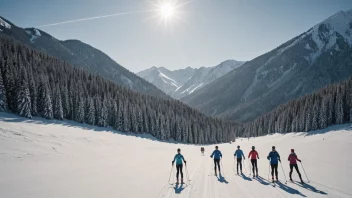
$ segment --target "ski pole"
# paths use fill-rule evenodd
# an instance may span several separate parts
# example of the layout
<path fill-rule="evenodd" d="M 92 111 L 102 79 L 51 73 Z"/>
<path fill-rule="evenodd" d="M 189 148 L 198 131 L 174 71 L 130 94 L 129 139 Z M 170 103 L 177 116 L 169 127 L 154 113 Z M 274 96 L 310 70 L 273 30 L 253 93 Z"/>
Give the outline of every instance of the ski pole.
<path fill-rule="evenodd" d="M 245 164 L 245 160 L 243 160 L 243 164 L 245 172 L 247 172 Z"/>
<path fill-rule="evenodd" d="M 268 181 L 270 181 L 270 173 L 271 165 L 269 161 L 269 168 L 268 177 Z"/>
<path fill-rule="evenodd" d="M 235 158 L 234 160 L 233 166 L 233 170 L 236 174 L 236 169 Z"/>
<path fill-rule="evenodd" d="M 310 182 L 310 181 L 307 175 L 303 166 L 302 162 L 300 162 L 303 170 L 308 181 L 309 184 Z"/>
<path fill-rule="evenodd" d="M 221 167 L 223 174 L 224 178 L 225 177 L 224 166 L 223 168 L 222 158 L 221 160 Z"/>
<path fill-rule="evenodd" d="M 190 182 L 188 170 L 186 163 L 185 165 L 187 176 L 188 183 L 190 184 Z"/>
<path fill-rule="evenodd" d="M 171 174 L 172 174 L 174 165 L 172 165 L 170 172 L 168 183 L 170 184 Z"/>
<path fill-rule="evenodd" d="M 281 162 L 280 160 L 280 164 L 282 168 L 282 169 L 286 182 L 285 184 L 287 184 L 287 179 Z"/>
<path fill-rule="evenodd" d="M 249 159 L 247 159 L 248 163 L 249 171 L 250 172 L 249 174 L 251 177 L 251 171 L 252 167 L 249 161 Z"/>

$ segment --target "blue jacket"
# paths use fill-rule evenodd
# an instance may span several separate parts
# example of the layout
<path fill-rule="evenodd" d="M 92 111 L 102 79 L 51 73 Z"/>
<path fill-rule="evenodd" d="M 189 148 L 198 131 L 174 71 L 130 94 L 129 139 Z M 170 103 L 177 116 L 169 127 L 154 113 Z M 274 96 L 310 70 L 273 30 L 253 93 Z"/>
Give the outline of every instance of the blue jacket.
<path fill-rule="evenodd" d="M 222 154 L 221 151 L 217 150 L 214 150 L 211 156 L 209 157 L 213 157 L 214 155 L 214 159 L 218 159 L 222 158 Z"/>
<path fill-rule="evenodd" d="M 182 154 L 176 154 L 174 158 L 173 162 L 176 161 L 176 165 L 180 165 L 184 163 L 182 162 L 185 161 L 185 160 Z"/>
<path fill-rule="evenodd" d="M 278 152 L 276 151 L 271 151 L 268 156 L 267 159 L 270 160 L 271 165 L 272 164 L 278 164 L 279 159 L 280 161 L 280 156 Z"/>
<path fill-rule="evenodd" d="M 238 149 L 237 151 L 236 149 L 236 153 L 235 151 L 234 156 L 236 156 L 236 158 L 242 158 L 242 156 L 245 160 L 245 157 L 242 150 Z"/>

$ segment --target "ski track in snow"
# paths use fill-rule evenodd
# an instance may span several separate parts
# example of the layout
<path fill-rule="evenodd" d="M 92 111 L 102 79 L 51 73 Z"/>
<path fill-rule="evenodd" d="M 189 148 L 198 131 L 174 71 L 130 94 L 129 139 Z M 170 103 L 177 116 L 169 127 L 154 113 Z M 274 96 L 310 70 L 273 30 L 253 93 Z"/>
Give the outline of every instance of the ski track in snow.
<path fill-rule="evenodd" d="M 77 124 L 69 121 L 50 121 L 36 118 L 28 120 L 9 114 L 0 113 L 0 197 L 12 198 L 23 197 L 30 198 L 43 197 L 64 198 L 83 197 L 87 198 L 100 197 L 188 198 L 217 198 L 248 197 L 252 198 L 283 197 L 352 197 L 349 181 L 351 175 L 349 158 L 345 158 L 347 151 L 352 149 L 352 128 L 348 125 L 335 126 L 321 133 L 309 134 L 305 133 L 277 134 L 246 140 L 238 139 L 234 144 L 218 144 L 224 157 L 221 162 L 224 179 L 214 176 L 214 164 L 213 159 L 209 157 L 215 145 L 203 146 L 206 150 L 204 156 L 200 156 L 200 146 L 166 143 L 112 133 L 108 129 Z M 269 166 L 266 156 L 272 145 L 276 145 L 283 160 L 287 157 L 290 148 L 295 148 L 304 163 L 304 167 L 311 182 L 304 185 L 289 182 L 285 185 L 285 178 L 279 165 L 279 179 L 281 183 L 273 184 L 268 180 Z M 234 148 L 239 144 L 247 155 L 250 147 L 255 144 L 261 158 L 258 162 L 259 178 L 252 178 L 250 165 L 248 159 L 242 163 L 244 176 L 236 176 L 236 164 L 233 157 Z M 170 176 L 171 162 L 177 148 L 181 148 L 187 162 L 187 166 L 190 182 L 188 181 L 186 167 L 184 166 L 184 179 L 187 184 L 183 185 L 183 189 L 176 189 L 166 181 Z M 176 169 L 174 166 L 170 181 L 174 184 L 176 177 Z M 288 162 L 282 161 L 286 177 L 288 177 Z M 343 160 L 335 160 L 328 156 L 339 154 Z M 307 182 L 302 167 L 299 165 L 303 179 Z M 292 178 L 297 182 L 298 176 L 295 171 Z"/>

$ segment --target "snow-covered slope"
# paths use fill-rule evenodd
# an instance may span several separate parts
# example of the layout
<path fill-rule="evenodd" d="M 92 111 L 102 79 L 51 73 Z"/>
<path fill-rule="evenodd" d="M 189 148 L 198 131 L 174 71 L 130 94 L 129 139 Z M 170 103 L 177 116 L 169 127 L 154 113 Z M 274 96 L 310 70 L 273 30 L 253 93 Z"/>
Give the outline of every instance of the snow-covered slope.
<path fill-rule="evenodd" d="M 0 17 L 0 31 L 2 26 L 2 28 L 4 28 L 11 29 L 11 25 L 4 20 Z"/>
<path fill-rule="evenodd" d="M 292 133 L 284 135 L 278 134 L 255 138 L 249 140 L 240 138 L 233 144 L 220 144 L 219 147 L 223 154 L 223 159 L 221 163 L 223 170 L 223 177 L 218 178 L 213 175 L 213 161 L 209 157 L 215 145 L 205 146 L 205 156 L 200 156 L 200 146 L 159 142 L 142 135 L 137 137 L 122 134 L 112 133 L 105 128 L 94 127 L 63 121 L 51 121 L 39 119 L 27 120 L 10 114 L 0 113 L 0 187 L 1 197 L 12 198 L 24 197 L 28 198 L 47 197 L 56 198 L 97 197 L 162 198 L 184 197 L 191 198 L 214 198 L 218 197 L 227 198 L 237 197 L 248 198 L 295 197 L 352 197 L 352 192 L 349 181 L 352 176 L 350 165 L 352 161 L 348 154 L 352 147 L 352 128 L 348 125 L 343 125 L 331 127 L 327 130 L 310 133 Z M 268 182 L 269 165 L 266 157 L 274 144 L 282 157 L 282 164 L 287 178 L 289 167 L 286 159 L 291 148 L 295 149 L 298 156 L 302 161 L 306 172 L 311 182 L 304 185 L 290 183 L 286 184 L 284 174 L 279 166 L 279 180 L 283 182 L 275 185 Z M 260 159 L 258 163 L 260 179 L 254 179 L 250 178 L 248 160 L 245 161 L 244 176 L 235 176 L 233 153 L 238 144 L 247 155 L 252 144 L 256 146 Z M 177 148 L 181 148 L 188 165 L 184 168 L 185 178 L 190 177 L 190 184 L 176 187 L 168 184 L 172 160 Z M 175 170 L 171 175 L 170 183 L 174 181 Z M 307 181 L 301 166 L 299 165 L 303 178 Z M 297 175 L 294 171 L 293 179 L 298 180 Z"/>
<path fill-rule="evenodd" d="M 220 77 L 229 72 L 239 67 L 245 63 L 241 61 L 227 60 L 216 66 L 212 67 L 202 67 L 198 69 L 194 69 L 189 67 L 182 69 L 171 71 L 163 67 L 153 67 L 142 71 L 136 74 L 153 84 L 167 94 L 177 99 L 181 98 L 190 94 Z"/>
<path fill-rule="evenodd" d="M 209 115 L 225 117 L 246 122 L 254 119 L 259 116 L 288 101 L 312 92 L 329 84 L 346 79 L 352 75 L 352 10 L 347 11 L 341 11 L 313 27 L 306 32 L 292 39 L 273 50 L 252 60 L 247 62 L 241 67 L 221 77 L 194 93 L 183 98 L 182 101 L 189 105 L 198 109 Z"/>
<path fill-rule="evenodd" d="M 195 74 L 181 87 L 172 94 L 176 98 L 181 98 L 190 94 L 215 80 L 229 72 L 243 65 L 246 62 L 240 61 L 232 60 L 228 60 L 223 62 L 216 66 L 207 68 L 205 67 L 199 68 Z"/>

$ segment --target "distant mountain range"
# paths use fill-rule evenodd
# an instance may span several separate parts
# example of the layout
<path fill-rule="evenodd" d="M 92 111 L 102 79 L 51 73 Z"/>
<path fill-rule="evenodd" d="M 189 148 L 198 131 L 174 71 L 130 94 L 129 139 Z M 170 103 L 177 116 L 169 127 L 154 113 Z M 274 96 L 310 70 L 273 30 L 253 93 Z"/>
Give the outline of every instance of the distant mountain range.
<path fill-rule="evenodd" d="M 69 63 L 78 68 L 81 68 L 93 74 L 97 74 L 108 80 L 137 92 L 138 92 L 167 99 L 171 98 L 153 85 L 129 71 L 117 63 L 104 53 L 97 49 L 89 45 L 77 40 L 71 40 L 61 41 L 53 37 L 45 32 L 35 28 L 26 28 L 24 29 L 17 26 L 0 16 L 0 36 L 8 36 L 38 50 L 42 51 Z"/>
<path fill-rule="evenodd" d="M 171 71 L 163 67 L 153 67 L 142 71 L 137 73 L 137 75 L 143 78 L 157 87 L 172 97 L 178 99 L 188 95 L 210 83 L 227 73 L 243 65 L 244 63 L 243 61 L 227 60 L 214 67 L 202 67 L 198 69 L 193 68 L 189 67 L 182 69 Z"/>
<path fill-rule="evenodd" d="M 291 100 L 312 92 L 329 84 L 346 79 L 352 75 L 352 10 L 339 12 L 313 27 L 306 32 L 285 43 L 273 50 L 246 63 L 242 66 L 228 73 L 189 95 L 180 99 L 184 102 L 189 105 L 197 108 L 209 115 L 217 116 L 246 122 L 252 120 L 266 112 L 270 111 L 279 105 Z"/>

